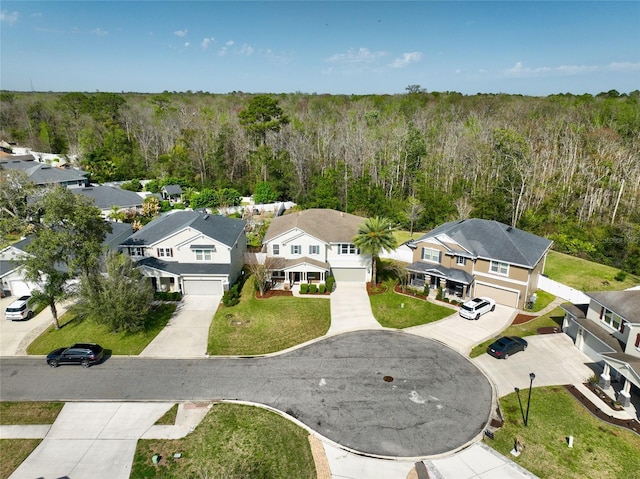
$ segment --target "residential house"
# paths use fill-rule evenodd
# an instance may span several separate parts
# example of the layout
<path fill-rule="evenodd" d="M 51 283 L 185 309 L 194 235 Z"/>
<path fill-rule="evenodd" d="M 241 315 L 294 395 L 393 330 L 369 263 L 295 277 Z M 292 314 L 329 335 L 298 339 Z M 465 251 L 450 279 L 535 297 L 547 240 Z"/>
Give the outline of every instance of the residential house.
<path fill-rule="evenodd" d="M 495 221 L 480 219 L 468 219 L 443 224 L 418 239 L 406 243 L 414 250 L 412 263 L 407 266 L 412 286 L 422 287 L 426 284 L 433 288 L 443 287 L 445 294 L 455 295 L 463 299 L 481 296 L 493 298 L 497 303 L 516 308 L 523 309 L 537 289 L 538 279 L 544 270 L 546 255 L 553 241 Z"/>
<path fill-rule="evenodd" d="M 168 200 L 171 204 L 176 203 L 182 203 L 182 197 L 183 191 L 180 185 L 166 185 L 161 188 L 161 194 L 163 200 Z"/>
<path fill-rule="evenodd" d="M 0 281 L 3 296 L 20 296 L 28 294 L 34 289 L 37 289 L 37 284 L 25 281 L 23 272 L 17 261 L 22 257 L 29 254 L 26 247 L 33 240 L 33 236 L 29 236 L 1 250 L 0 251 Z M 103 244 L 106 250 L 117 251 L 121 243 L 133 233 L 132 229 L 130 224 L 122 223 L 109 223 L 113 230 L 106 235 Z M 55 268 L 62 271 L 66 271 L 66 265 L 60 263 L 60 266 Z"/>
<path fill-rule="evenodd" d="M 31 182 L 38 186 L 60 185 L 65 186 L 88 186 L 89 182 L 87 173 L 81 170 L 73 168 L 61 168 L 48 165 L 48 164 L 37 162 L 32 155 L 4 156 L 0 158 L 0 168 L 24 171 Z"/>
<path fill-rule="evenodd" d="M 242 272 L 246 247 L 245 221 L 201 212 L 178 210 L 157 218 L 132 235 L 120 247 L 136 261 L 144 274 L 150 278 L 155 289 L 159 291 L 180 291 L 185 294 L 198 295 L 223 294 Z"/>
<path fill-rule="evenodd" d="M 570 304 L 561 306 L 565 311 L 563 331 L 571 337 L 578 348 L 604 369 L 600 379 L 602 388 L 609 388 L 611 380 L 620 380 L 624 377 L 624 384 L 617 399 L 625 406 L 629 405 L 632 388 L 640 389 L 640 290 L 593 292 L 585 293 L 590 299 L 589 304 Z"/>
<path fill-rule="evenodd" d="M 329 209 L 309 209 L 275 217 L 271 222 L 263 240 L 263 251 L 271 263 L 277 262 L 277 267 L 271 271 L 271 281 L 288 287 L 299 282 L 314 283 L 324 282 L 329 274 L 333 274 L 337 282 L 345 281 L 365 283 L 371 280 L 371 257 L 360 253 L 353 243 L 353 239 L 365 219 L 361 217 Z"/>
<path fill-rule="evenodd" d="M 84 187 L 75 187 L 69 188 L 72 193 L 76 195 L 81 195 L 94 201 L 95 206 L 99 208 L 104 218 L 108 218 L 114 211 L 115 206 L 118 211 L 127 210 L 141 210 L 143 202 L 143 198 L 135 192 L 112 186 L 102 185 Z"/>

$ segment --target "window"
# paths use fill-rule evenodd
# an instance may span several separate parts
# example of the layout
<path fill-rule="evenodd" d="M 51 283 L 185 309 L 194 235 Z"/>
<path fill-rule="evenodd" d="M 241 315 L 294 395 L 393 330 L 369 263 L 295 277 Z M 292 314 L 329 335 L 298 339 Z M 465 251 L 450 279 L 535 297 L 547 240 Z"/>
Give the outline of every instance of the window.
<path fill-rule="evenodd" d="M 157 248 L 157 257 L 173 257 L 172 248 Z"/>
<path fill-rule="evenodd" d="M 458 265 L 462 265 L 462 266 L 466 265 L 467 258 L 459 256 L 457 256 L 456 259 L 456 264 Z"/>
<path fill-rule="evenodd" d="M 422 248 L 422 258 L 423 260 L 431 262 L 440 263 L 440 251 L 436 249 L 430 248 Z"/>
<path fill-rule="evenodd" d="M 309 254 L 312 255 L 317 255 L 320 253 L 320 249 L 319 245 L 310 245 L 309 248 Z"/>
<path fill-rule="evenodd" d="M 354 255 L 359 254 L 359 251 L 354 244 L 349 243 L 345 243 L 343 244 L 338 244 L 338 248 L 337 250 L 338 254 L 343 255 Z"/>
<path fill-rule="evenodd" d="M 144 256 L 144 247 L 132 247 L 128 250 L 130 251 L 130 256 Z"/>
<path fill-rule="evenodd" d="M 491 261 L 490 270 L 491 272 L 502 275 L 508 275 L 509 271 L 509 265 L 506 263 L 504 263 L 496 261 Z"/>
<path fill-rule="evenodd" d="M 291 254 L 295 254 L 297 255 L 301 254 L 301 245 L 291 245 Z"/>
<path fill-rule="evenodd" d="M 606 324 L 611 327 L 617 330 L 621 329 L 622 322 L 622 318 L 613 312 L 603 307 L 601 313 L 600 319 Z"/>
<path fill-rule="evenodd" d="M 195 254 L 197 262 L 198 261 L 210 261 L 212 260 L 212 256 L 213 250 L 209 249 L 194 249 Z"/>
<path fill-rule="evenodd" d="M 280 246 L 279 244 L 275 244 L 272 246 L 273 254 L 274 255 L 279 255 L 280 253 Z"/>

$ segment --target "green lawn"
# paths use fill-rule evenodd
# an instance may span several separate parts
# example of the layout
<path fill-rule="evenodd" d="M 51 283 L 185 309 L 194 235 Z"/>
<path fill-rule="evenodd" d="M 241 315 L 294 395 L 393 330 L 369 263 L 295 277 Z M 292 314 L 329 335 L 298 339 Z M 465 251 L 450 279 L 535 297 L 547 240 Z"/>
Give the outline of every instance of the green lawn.
<path fill-rule="evenodd" d="M 377 294 L 369 296 L 373 314 L 380 324 L 385 327 L 400 329 L 425 324 L 436 321 L 455 313 L 454 309 L 444 306 L 437 305 L 430 302 L 408 296 L 395 293 L 393 289 L 395 282 L 391 280 L 384 283 L 387 289 L 384 293 Z"/>
<path fill-rule="evenodd" d="M 0 425 L 29 425 L 52 424 L 65 404 L 60 402 L 0 402 Z M 0 479 L 7 479 L 40 443 L 42 439 L 0 439 Z"/>
<path fill-rule="evenodd" d="M 470 353 L 471 358 L 476 357 L 486 352 L 488 346 L 499 337 L 504 336 L 518 336 L 523 337 L 537 334 L 537 328 L 553 326 L 551 327 L 561 326 L 564 316 L 564 312 L 559 306 L 548 313 L 537 318 L 522 324 L 510 326 L 496 336 L 481 343 L 474 347 Z"/>
<path fill-rule="evenodd" d="M 525 313 L 529 312 L 534 313 L 539 312 L 550 304 L 556 297 L 552 294 L 542 290 L 536 290 L 537 299 L 534 306 L 532 310 L 526 310 Z"/>
<path fill-rule="evenodd" d="M 550 251 L 547 256 L 545 267 L 545 273 L 549 278 L 581 291 L 597 291 L 622 290 L 640 284 L 640 278 L 631 274 L 627 274 L 625 281 L 616 281 L 614 278 L 619 271 L 618 269 L 612 267 L 589 261 L 554 251 Z"/>
<path fill-rule="evenodd" d="M 278 414 L 257 407 L 221 403 L 213 406 L 202 422 L 191 434 L 180 440 L 139 440 L 130 477 L 134 479 L 167 478 L 297 478 L 316 478 L 316 471 L 306 431 Z M 162 458 L 158 466 L 153 465 L 151 457 L 158 453 Z M 173 459 L 174 453 L 182 453 L 179 459 Z"/>
<path fill-rule="evenodd" d="M 417 239 L 424 235 L 424 232 L 418 232 L 414 231 L 412 235 L 409 231 L 401 230 L 397 230 L 393 232 L 393 233 L 399 246 L 400 245 L 412 239 Z"/>
<path fill-rule="evenodd" d="M 89 320 L 79 320 L 70 309 L 60 320 L 61 329 L 56 330 L 51 326 L 28 346 L 27 350 L 28 354 L 41 355 L 47 354 L 54 349 L 64 346 L 68 346 L 77 342 L 88 342 L 100 344 L 104 348 L 111 351 L 115 355 L 138 355 L 157 335 L 165 326 L 176 309 L 176 304 L 162 303 L 152 310 L 149 316 L 148 327 L 145 331 L 134 333 L 119 332 L 115 333 L 109 328 Z"/>
<path fill-rule="evenodd" d="M 494 441 L 487 440 L 487 444 L 541 478 L 558 479 L 612 479 L 638 477 L 640 469 L 640 437 L 627 430 L 612 426 L 594 417 L 562 387 L 533 388 L 529 416 L 528 427 L 524 427 L 521 412 L 515 392 L 500 399 L 505 418 L 505 425 L 496 432 Z M 513 447 L 515 437 L 525 446 L 519 457 L 515 458 L 509 452 Z M 568 448 L 567 439 L 571 434 L 574 438 L 573 448 Z"/>
<path fill-rule="evenodd" d="M 222 303 L 216 312 L 209 331 L 208 354 L 215 355 L 258 355 L 280 351 L 324 335 L 328 331 L 330 324 L 330 302 L 328 298 L 301 298 L 289 296 L 274 297 L 267 299 L 256 299 L 255 294 L 253 277 L 249 277 L 242 290 L 240 303 L 231 307 L 226 307 Z"/>

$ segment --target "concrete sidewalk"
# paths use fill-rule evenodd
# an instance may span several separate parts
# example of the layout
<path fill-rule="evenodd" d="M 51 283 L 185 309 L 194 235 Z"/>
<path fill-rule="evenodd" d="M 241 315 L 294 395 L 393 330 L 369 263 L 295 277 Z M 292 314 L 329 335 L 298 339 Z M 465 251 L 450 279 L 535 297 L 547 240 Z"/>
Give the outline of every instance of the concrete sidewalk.
<path fill-rule="evenodd" d="M 328 331 L 327 335 L 333 335 L 351 331 L 369 329 L 384 329 L 377 321 L 373 315 L 369 298 L 366 288 L 366 284 L 354 282 L 337 282 L 335 290 L 330 294 L 331 321 L 331 325 Z"/>

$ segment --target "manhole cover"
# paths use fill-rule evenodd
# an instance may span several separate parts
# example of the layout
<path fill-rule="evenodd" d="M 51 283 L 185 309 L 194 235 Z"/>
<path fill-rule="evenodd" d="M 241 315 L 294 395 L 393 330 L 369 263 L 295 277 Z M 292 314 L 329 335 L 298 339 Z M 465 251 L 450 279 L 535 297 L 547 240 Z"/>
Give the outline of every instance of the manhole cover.
<path fill-rule="evenodd" d="M 383 379 L 386 382 L 391 382 L 395 379 L 391 376 L 384 376 Z"/>

